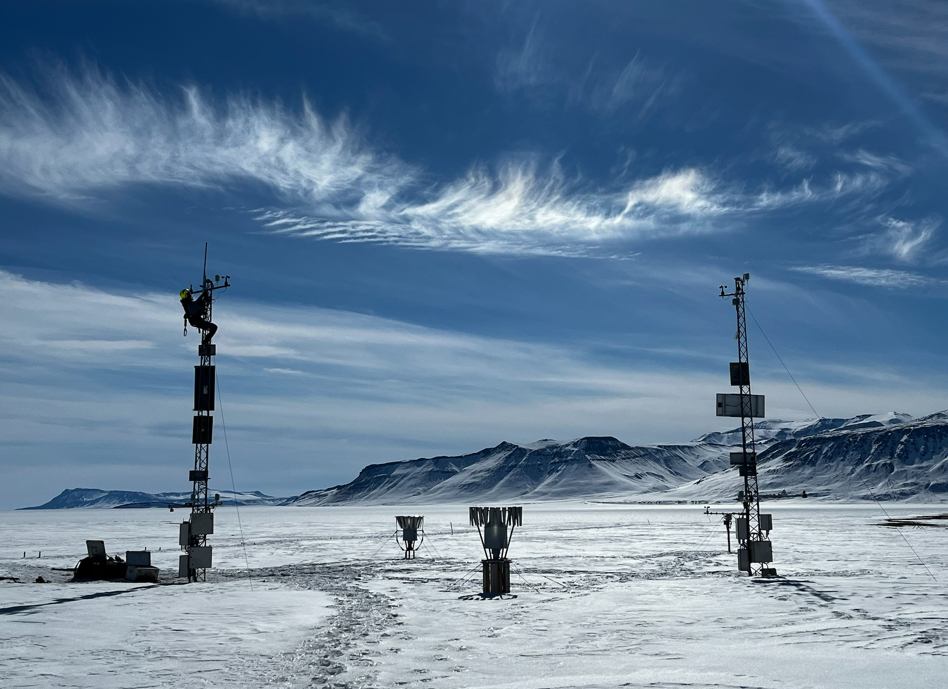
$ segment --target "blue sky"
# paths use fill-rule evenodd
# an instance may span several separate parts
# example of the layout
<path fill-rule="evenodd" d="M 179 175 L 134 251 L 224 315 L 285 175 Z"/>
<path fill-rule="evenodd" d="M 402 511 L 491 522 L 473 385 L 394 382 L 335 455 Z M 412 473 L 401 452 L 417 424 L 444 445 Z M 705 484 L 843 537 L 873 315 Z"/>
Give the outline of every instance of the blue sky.
<path fill-rule="evenodd" d="M 199 279 L 204 241 L 210 244 L 209 271 L 231 274 L 233 286 L 217 303 L 220 391 L 238 488 L 286 495 L 347 481 L 366 463 L 472 451 L 501 442 L 611 434 L 628 443 L 675 442 L 730 425 L 713 416 L 713 393 L 727 390 L 727 362 L 735 356 L 733 307 L 717 297 L 718 286 L 750 271 L 749 306 L 821 415 L 840 416 L 896 410 L 919 415 L 945 409 L 945 182 L 948 164 L 948 8 L 939 2 L 838 0 L 619 2 L 426 2 L 413 4 L 241 0 L 34 3 L 0 4 L 0 420 L 0 508 L 36 504 L 71 486 L 170 491 L 188 488 L 191 375 L 197 337 L 182 338 L 178 290 Z M 755 392 L 767 394 L 769 417 L 802 418 L 813 414 L 753 324 L 751 350 Z M 212 449 L 213 484 L 230 487 L 222 433 Z"/>

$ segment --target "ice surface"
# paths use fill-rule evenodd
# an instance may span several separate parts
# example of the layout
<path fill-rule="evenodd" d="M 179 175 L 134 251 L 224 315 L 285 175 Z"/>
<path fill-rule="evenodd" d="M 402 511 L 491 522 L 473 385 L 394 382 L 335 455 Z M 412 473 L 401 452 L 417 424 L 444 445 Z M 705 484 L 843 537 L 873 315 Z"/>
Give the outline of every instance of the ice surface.
<path fill-rule="evenodd" d="M 662 507 L 569 502 L 524 504 L 524 525 L 514 531 L 512 546 L 514 598 L 487 600 L 478 598 L 481 550 L 475 529 L 467 525 L 467 505 L 379 507 L 245 508 L 241 512 L 255 586 L 250 591 L 233 508 L 219 510 L 213 539 L 216 565 L 207 584 L 147 586 L 119 584 L 0 584 L 0 662 L 4 687 L 394 687 L 760 687 L 943 687 L 948 664 L 948 599 L 945 595 L 948 529 L 895 529 L 878 525 L 885 516 L 877 505 L 814 505 L 801 500 L 774 504 L 774 549 L 780 580 L 762 581 L 737 574 L 718 516 L 705 516 L 699 506 Z M 83 554 L 85 538 L 104 538 L 110 553 L 148 546 L 162 569 L 175 563 L 178 515 L 154 510 L 76 511 L 4 513 L 0 517 L 0 574 L 31 580 L 51 566 L 70 566 Z M 427 537 L 416 561 L 402 561 L 393 537 L 396 513 L 424 514 Z M 938 512 L 938 507 L 886 505 L 893 517 Z"/>

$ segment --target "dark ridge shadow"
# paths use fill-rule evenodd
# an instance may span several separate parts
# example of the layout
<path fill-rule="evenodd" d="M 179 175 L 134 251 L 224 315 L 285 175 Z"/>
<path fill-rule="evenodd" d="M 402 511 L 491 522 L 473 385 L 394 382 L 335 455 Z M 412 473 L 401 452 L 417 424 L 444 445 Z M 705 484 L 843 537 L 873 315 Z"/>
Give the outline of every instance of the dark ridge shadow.
<path fill-rule="evenodd" d="M 106 591 L 68 598 L 60 598 L 49 602 L 15 606 L 0 608 L 0 615 L 11 615 L 26 612 L 44 607 L 83 600 L 93 599 L 103 597 L 108 597 L 140 591 L 153 588 L 160 586 L 159 584 L 154 584 L 147 586 L 140 586 L 132 588 L 110 591 Z"/>
<path fill-rule="evenodd" d="M 803 593 L 811 595 L 827 603 L 835 602 L 836 598 L 824 592 L 815 589 L 806 582 L 797 580 L 779 578 L 757 581 L 754 583 L 767 583 L 773 585 L 788 586 L 794 588 Z"/>

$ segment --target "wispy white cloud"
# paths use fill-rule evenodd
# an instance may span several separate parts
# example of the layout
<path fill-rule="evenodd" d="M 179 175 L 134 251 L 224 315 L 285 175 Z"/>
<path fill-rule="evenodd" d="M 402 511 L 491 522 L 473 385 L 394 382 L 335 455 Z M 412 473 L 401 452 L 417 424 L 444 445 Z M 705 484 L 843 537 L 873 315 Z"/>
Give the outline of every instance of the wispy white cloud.
<path fill-rule="evenodd" d="M 532 440 L 559 428 L 558 434 L 627 428 L 629 417 L 649 421 L 652 430 L 636 430 L 641 439 L 672 440 L 681 428 L 705 429 L 710 401 L 720 382 L 717 373 L 702 374 L 636 363 L 636 359 L 601 361 L 581 348 L 480 336 L 419 326 L 375 316 L 312 307 L 249 303 L 228 292 L 217 303 L 219 361 L 230 406 L 243 406 L 228 422 L 258 428 L 268 437 L 291 431 L 296 433 L 316 423 L 336 433 L 450 437 L 470 426 Z M 40 403 L 44 392 L 56 400 L 87 401 L 68 410 L 79 425 L 83 419 L 101 426 L 104 436 L 114 436 L 114 420 L 96 410 L 104 390 L 114 386 L 123 400 L 129 395 L 140 399 L 140 407 L 126 404 L 115 413 L 133 429 L 175 419 L 168 400 L 187 400 L 197 337 L 181 338 L 181 310 L 175 293 L 110 293 L 81 284 L 64 285 L 35 281 L 0 270 L 0 311 L 3 378 Z M 798 270 L 871 284 L 904 284 L 909 273 L 823 266 Z M 3 423 L 3 438 L 22 440 L 28 436 L 15 424 Z M 8 400 L 0 406 L 6 420 L 23 416 Z M 693 352 L 670 352 L 670 362 L 693 357 Z M 429 421 L 433 413 L 449 426 L 439 429 Z M 42 366 L 36 365 L 36 351 L 43 352 Z M 465 416 L 474 407 L 482 417 Z"/>
<path fill-rule="evenodd" d="M 778 146 L 773 156 L 776 163 L 793 171 L 798 171 L 811 168 L 819 161 L 815 155 L 789 144 L 783 144 Z"/>
<path fill-rule="evenodd" d="M 538 29 L 538 20 L 534 19 L 527 33 L 522 44 L 515 48 L 504 48 L 497 54 L 494 75 L 494 85 L 499 91 L 508 92 L 528 88 L 557 85 L 562 82 L 562 77 L 553 66 L 551 57 L 543 48 L 541 33 Z"/>
<path fill-rule="evenodd" d="M 344 472 L 348 477 L 373 458 L 365 452 L 386 452 L 384 459 L 406 458 L 405 445 L 465 451 L 507 438 L 527 442 L 542 437 L 624 432 L 630 415 L 650 418 L 664 408 L 670 426 L 663 421 L 636 432 L 640 439 L 659 440 L 661 431 L 675 438 L 688 415 L 706 416 L 713 380 L 656 368 L 637 369 L 614 363 L 599 363 L 580 349 L 464 334 L 344 311 L 245 302 L 228 293 L 217 304 L 219 369 L 232 447 L 255 448 L 259 464 L 277 448 L 302 462 L 330 439 L 344 439 L 333 445 L 351 463 Z M 5 393 L 0 402 L 0 442 L 33 448 L 68 442 L 71 455 L 128 454 L 128 436 L 150 456 L 157 448 L 186 450 L 191 366 L 196 362 L 196 337 L 181 338 L 181 310 L 175 294 L 109 293 L 80 284 L 60 285 L 26 279 L 0 270 L 0 344 Z M 707 388 L 690 413 L 681 402 L 679 390 Z M 686 422 L 686 437 L 704 426 Z"/>
<path fill-rule="evenodd" d="M 638 52 L 633 59 L 628 62 L 618 74 L 602 75 L 598 81 L 592 81 L 587 78 L 571 90 L 571 101 L 583 103 L 594 110 L 610 116 L 622 110 L 632 110 L 640 120 L 646 118 L 662 103 L 673 99 L 682 91 L 682 76 L 670 75 L 665 68 L 651 64 Z"/>
<path fill-rule="evenodd" d="M 0 189 L 9 194 L 40 194 L 60 202 L 143 182 L 226 188 L 245 181 L 261 184 L 278 196 L 279 203 L 257 215 L 272 230 L 347 241 L 384 241 L 410 245 L 483 251 L 574 253 L 602 241 L 708 230 L 703 220 L 723 210 L 712 180 L 698 169 L 683 169 L 628 183 L 623 189 L 600 190 L 566 179 L 556 163 L 542 169 L 534 157 L 510 160 L 493 171 L 477 166 L 457 181 L 431 186 L 415 168 L 370 146 L 360 132 L 343 118 L 329 123 L 304 101 L 299 112 L 246 97 L 232 97 L 219 107 L 211 106 L 196 87 L 183 88 L 180 99 L 167 99 L 142 84 L 119 82 L 91 69 L 78 79 L 62 70 L 51 70 L 40 93 L 0 75 Z"/>
<path fill-rule="evenodd" d="M 858 149 L 852 152 L 840 152 L 836 155 L 841 159 L 860 166 L 885 173 L 891 173 L 897 176 L 905 176 L 912 173 L 913 168 L 901 159 L 893 155 L 881 155 L 870 152 L 864 149 Z"/>
<path fill-rule="evenodd" d="M 824 0 L 804 0 L 800 5 L 809 9 L 813 19 L 837 41 L 850 58 L 887 98 L 894 103 L 928 144 L 944 155 L 948 154 L 948 138 L 942 130 L 903 88 L 883 67 L 878 59 L 865 48 L 857 33 L 853 32 L 839 13 L 849 3 L 833 3 L 832 7 Z M 893 10 L 892 3 L 879 3 L 878 7 L 884 7 L 884 24 L 877 24 L 875 32 L 866 32 L 869 39 L 878 41 L 878 33 L 890 37 L 896 34 L 892 20 L 898 12 Z M 917 0 L 909 0 L 902 4 L 908 9 L 918 9 Z M 931 20 L 944 19 L 944 10 L 930 15 Z M 909 55 L 910 60 L 920 59 L 916 45 Z M 868 14 L 858 9 L 852 16 L 865 18 Z M 915 26 L 920 30 L 930 32 L 930 27 Z M 872 3 L 859 3 L 867 7 Z M 939 3 L 926 3 L 929 7 Z M 880 13 L 876 12 L 876 19 L 880 19 Z M 930 53 L 924 57 L 932 57 Z"/>
<path fill-rule="evenodd" d="M 867 198 L 877 194 L 885 189 L 893 181 L 891 176 L 876 170 L 860 172 L 845 172 L 837 171 L 818 178 L 806 178 L 793 187 L 786 189 L 767 189 L 743 200 L 742 208 L 746 210 L 765 211 L 799 205 L 830 202 L 849 197 Z"/>
<path fill-rule="evenodd" d="M 341 29 L 384 39 L 385 34 L 381 26 L 358 13 L 351 3 L 321 0 L 208 0 L 208 1 L 228 7 L 236 11 L 268 18 L 294 16 L 307 16 L 317 21 L 324 22 Z"/>
<path fill-rule="evenodd" d="M 885 229 L 880 233 L 872 236 L 866 240 L 866 249 L 869 251 L 887 254 L 903 262 L 912 262 L 916 260 L 920 252 L 930 243 L 941 223 L 940 218 L 927 218 L 923 220 L 914 222 L 899 220 L 891 217 L 879 218 Z"/>
<path fill-rule="evenodd" d="M 668 102 L 681 92 L 683 77 L 647 59 L 639 52 L 625 64 L 608 66 L 594 54 L 582 67 L 566 64 L 562 59 L 558 60 L 556 47 L 546 39 L 537 17 L 532 23 L 521 44 L 501 49 L 497 54 L 494 72 L 494 84 L 499 91 L 507 93 L 518 92 L 544 105 L 552 104 L 579 107 L 610 117 L 621 111 L 643 119 L 652 113 L 660 104 Z"/>
<path fill-rule="evenodd" d="M 838 17 L 850 27 L 859 39 L 875 47 L 883 61 L 898 70 L 943 75 L 948 71 L 948 7 L 943 3 L 926 0 L 879 0 L 869 1 L 837 0 L 832 6 Z"/>
<path fill-rule="evenodd" d="M 267 103 L 247 97 L 232 97 L 220 108 L 211 107 L 196 87 L 183 88 L 179 99 L 167 99 L 142 84 L 114 80 L 91 68 L 78 77 L 60 68 L 47 68 L 40 91 L 25 87 L 0 73 L 0 188 L 8 193 L 34 192 L 62 200 L 132 183 L 166 183 L 209 187 L 243 179 L 261 182 L 285 198 L 304 200 L 329 212 L 342 202 L 359 204 L 371 194 L 376 197 L 394 193 L 414 172 L 402 162 L 374 151 L 344 118 L 328 123 L 304 101 L 300 111 L 291 113 L 278 103 Z"/>
<path fill-rule="evenodd" d="M 727 422 L 714 421 L 711 402 L 722 381 L 716 364 L 707 372 L 679 369 L 682 360 L 693 360 L 693 352 L 671 350 L 664 367 L 636 356 L 600 359 L 583 348 L 476 336 L 343 311 L 253 303 L 238 299 L 237 287 L 217 303 L 219 400 L 240 485 L 286 494 L 349 480 L 367 463 L 473 451 L 504 439 L 520 442 L 591 435 L 615 435 L 627 442 L 669 442 L 689 439 Z M 175 293 L 107 292 L 80 284 L 61 285 L 26 279 L 0 270 L 0 369 L 5 391 L 0 398 L 0 442 L 12 450 L 0 456 L 7 480 L 0 487 L 0 504 L 20 506 L 48 497 L 50 475 L 68 484 L 154 490 L 183 485 L 193 450 L 190 445 L 191 366 L 196 363 L 196 337 L 181 338 L 181 312 Z M 848 368 L 845 382 L 829 383 L 826 374 L 815 376 L 807 392 L 824 414 L 851 415 L 893 406 L 918 414 L 940 408 L 941 386 L 906 377 L 879 393 L 878 382 Z M 809 413 L 792 384 L 776 368 L 773 375 L 759 375 L 758 384 L 777 408 L 794 410 L 802 417 Z"/>
<path fill-rule="evenodd" d="M 697 169 L 686 169 L 639 181 L 620 191 L 578 190 L 567 181 L 556 166 L 541 174 L 534 161 L 509 162 L 493 174 L 482 168 L 474 169 L 463 178 L 441 188 L 428 200 L 410 204 L 396 204 L 385 198 L 383 203 L 361 208 L 361 217 L 342 221 L 318 218 L 285 211 L 264 211 L 257 217 L 275 231 L 352 241 L 386 241 L 428 247 L 447 248 L 486 252 L 555 253 L 573 254 L 601 243 L 623 238 L 644 238 L 705 231 L 712 227 L 705 221 L 726 211 L 712 181 Z"/>
<path fill-rule="evenodd" d="M 841 125 L 827 124 L 820 126 L 797 127 L 783 122 L 775 122 L 771 124 L 770 138 L 773 148 L 770 157 L 780 166 L 792 172 L 814 169 L 821 160 L 845 163 L 846 171 L 837 171 L 837 175 L 845 179 L 859 180 L 864 184 L 872 179 L 864 173 L 869 172 L 877 173 L 876 182 L 887 184 L 896 179 L 905 177 L 913 173 L 913 167 L 896 155 L 875 153 L 859 146 L 857 142 L 859 135 L 878 126 L 875 121 L 858 121 Z"/>
<path fill-rule="evenodd" d="M 70 203 L 142 184 L 178 185 L 219 189 L 230 194 L 249 184 L 265 191 L 273 201 L 253 213 L 268 231 L 348 242 L 383 242 L 420 247 L 494 253 L 578 255 L 612 255 L 609 246 L 617 242 L 730 230 L 722 219 L 795 205 L 877 193 L 900 173 L 894 161 L 861 151 L 855 170 L 805 180 L 792 187 L 751 190 L 723 182 L 707 169 L 686 166 L 600 188 L 576 176 L 567 178 L 557 162 L 543 164 L 537 156 L 510 157 L 494 166 L 476 165 L 458 179 L 432 182 L 422 170 L 384 153 L 345 118 L 327 121 L 304 100 L 298 110 L 242 95 L 213 104 L 194 86 L 181 89 L 179 97 L 168 97 L 143 84 L 116 80 L 90 68 L 78 76 L 61 68 L 48 68 L 39 88 L 30 88 L 0 74 L 0 193 L 41 196 L 53 202 Z"/>
<path fill-rule="evenodd" d="M 819 266 L 798 266 L 790 269 L 796 271 L 820 276 L 829 279 L 867 286 L 897 289 L 905 289 L 923 287 L 941 286 L 946 284 L 942 281 L 912 272 L 889 269 L 881 269 L 851 266 L 817 265 Z"/>
<path fill-rule="evenodd" d="M 880 123 L 873 120 L 860 120 L 841 124 L 825 123 L 821 125 L 805 127 L 803 131 L 803 136 L 808 139 L 834 145 L 839 145 L 856 137 L 863 133 L 879 127 Z"/>

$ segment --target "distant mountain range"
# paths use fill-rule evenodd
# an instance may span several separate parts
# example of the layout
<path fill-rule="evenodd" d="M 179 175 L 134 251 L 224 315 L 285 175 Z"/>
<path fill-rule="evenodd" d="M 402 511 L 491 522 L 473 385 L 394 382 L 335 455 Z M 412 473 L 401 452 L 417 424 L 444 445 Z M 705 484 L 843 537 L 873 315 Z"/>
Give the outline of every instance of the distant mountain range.
<path fill-rule="evenodd" d="M 166 508 L 171 504 L 181 504 L 190 500 L 191 492 L 172 492 L 152 494 L 142 492 L 77 488 L 65 490 L 47 503 L 38 506 L 22 508 L 26 510 L 43 509 L 88 508 L 142 508 L 159 507 Z M 228 491 L 212 491 L 211 496 L 216 492 L 220 494 L 222 505 L 283 505 L 294 501 L 295 497 L 283 498 L 269 496 L 256 491 L 247 493 Z"/>
<path fill-rule="evenodd" d="M 631 447 L 612 437 L 587 437 L 565 442 L 542 440 L 525 446 L 506 442 L 469 455 L 415 459 L 366 466 L 351 483 L 304 493 L 297 497 L 279 498 L 256 492 L 235 494 L 238 505 L 282 505 L 307 506 L 357 504 L 420 504 L 484 501 L 587 499 L 639 502 L 713 501 L 734 499 L 742 481 L 729 465 L 728 453 L 740 448 L 740 428 L 706 434 L 688 443 Z M 805 491 L 809 496 L 830 499 L 858 499 L 948 501 L 948 411 L 920 418 L 898 413 L 792 422 L 765 419 L 755 424 L 761 493 L 795 495 Z M 44 505 L 27 509 L 52 509 L 78 507 L 160 507 L 189 500 L 190 493 L 146 493 L 84 489 L 67 490 Z M 235 496 L 229 491 L 220 491 L 225 504 L 234 504 Z"/>
<path fill-rule="evenodd" d="M 291 505 L 379 504 L 587 498 L 644 502 L 728 500 L 735 498 L 741 482 L 735 469 L 729 469 L 729 453 L 740 448 L 740 429 L 709 433 L 689 443 L 631 447 L 611 437 L 588 437 L 566 442 L 543 440 L 526 446 L 505 442 L 469 455 L 411 460 L 366 466 L 351 483 L 301 494 Z M 793 422 L 766 420 L 756 424 L 760 492 L 771 494 L 800 494 L 839 499 L 921 499 L 938 501 L 948 497 L 948 413 L 943 412 L 919 419 L 897 413 Z"/>
<path fill-rule="evenodd" d="M 948 412 L 941 412 L 913 420 L 905 415 L 886 415 L 882 417 L 859 417 L 825 432 L 772 442 L 758 458 L 760 491 L 769 493 L 806 491 L 815 497 L 941 502 L 948 500 Z M 735 478 L 729 473 L 713 475 L 671 491 L 669 495 L 722 497 L 733 494 Z"/>

